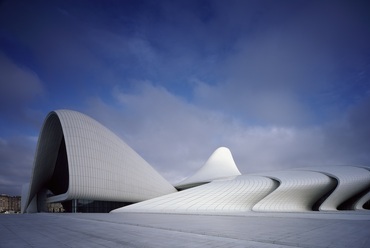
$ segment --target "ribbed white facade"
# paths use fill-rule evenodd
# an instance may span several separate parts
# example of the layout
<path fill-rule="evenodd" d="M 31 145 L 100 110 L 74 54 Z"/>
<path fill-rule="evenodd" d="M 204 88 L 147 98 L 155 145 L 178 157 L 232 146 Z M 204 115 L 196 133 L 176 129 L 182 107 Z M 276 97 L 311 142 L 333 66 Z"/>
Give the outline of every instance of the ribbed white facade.
<path fill-rule="evenodd" d="M 113 211 L 114 212 L 131 212 L 159 212 L 182 213 L 197 212 L 195 213 L 240 212 L 252 210 L 253 206 L 278 187 L 278 183 L 266 177 L 242 175 L 232 178 L 212 181 L 211 183 L 185 190 L 172 194 L 156 198 Z"/>
<path fill-rule="evenodd" d="M 266 211 L 289 212 L 312 211 L 315 203 L 325 194 L 335 187 L 335 183 L 326 175 L 314 172 L 306 171 L 280 171 L 276 172 L 264 173 L 263 175 L 279 182 L 279 187 L 259 202 L 253 207 L 253 211 Z"/>
<path fill-rule="evenodd" d="M 168 182 L 131 148 L 113 133 L 102 125 L 84 114 L 68 110 L 59 110 L 50 113 L 45 121 L 39 138 L 31 181 L 23 201 L 24 211 L 28 208 L 33 199 L 37 198 L 37 208 L 39 212 L 44 201 L 62 201 L 72 199 L 83 199 L 107 201 L 137 202 L 174 192 L 177 190 Z M 45 199 L 47 190 L 54 191 L 54 196 Z M 33 207 L 27 211 L 35 211 L 35 207 Z"/>
<path fill-rule="evenodd" d="M 58 110 L 50 113 L 45 120 L 39 138 L 31 180 L 22 188 L 22 212 L 34 212 L 45 211 L 46 203 L 76 200 L 97 201 L 125 203 L 136 203 L 122 208 L 115 207 L 114 213 L 125 212 L 190 213 L 215 214 L 241 213 L 249 211 L 266 212 L 295 212 L 318 211 L 359 210 L 369 209 L 370 202 L 370 169 L 366 167 L 344 166 L 329 166 L 306 168 L 242 175 L 236 165 L 229 149 L 225 147 L 219 147 L 196 173 L 176 185 L 179 192 L 130 147 L 113 133 L 102 125 L 84 114 L 68 110 Z"/>
<path fill-rule="evenodd" d="M 305 169 L 299 169 L 284 171 L 279 171 L 230 177 L 224 179 L 214 180 L 210 183 L 195 187 L 176 193 L 163 196 L 114 210 L 113 213 L 126 212 L 153 212 L 176 213 L 201 213 L 205 214 L 232 213 L 249 211 L 264 212 L 295 212 L 318 211 L 330 211 L 364 209 L 363 207 L 369 199 L 370 179 L 370 174 L 367 170 L 351 166 L 332 166 L 326 168 L 309 170 Z"/>
<path fill-rule="evenodd" d="M 331 177 L 337 181 L 337 185 L 334 190 L 320 206 L 319 210 L 338 210 L 345 201 L 351 198 L 351 201 L 346 204 L 347 206 L 342 207 L 349 209 L 354 209 L 354 202 L 357 201 L 363 191 L 369 191 L 370 183 L 370 172 L 366 169 L 353 166 L 330 166 L 328 167 L 319 167 L 308 168 L 305 170 L 316 171 L 322 173 Z"/>

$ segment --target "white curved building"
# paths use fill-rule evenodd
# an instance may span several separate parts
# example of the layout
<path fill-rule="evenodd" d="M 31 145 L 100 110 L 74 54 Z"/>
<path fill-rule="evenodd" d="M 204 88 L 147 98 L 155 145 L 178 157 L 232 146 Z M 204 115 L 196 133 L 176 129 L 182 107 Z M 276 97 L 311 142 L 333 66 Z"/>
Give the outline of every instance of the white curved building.
<path fill-rule="evenodd" d="M 351 209 L 357 210 L 361 210 L 370 209 L 370 185 L 368 188 L 364 190 L 360 193 L 358 195 L 352 203 L 351 205 Z M 366 167 L 360 167 L 368 171 L 370 171 L 370 168 Z"/>
<path fill-rule="evenodd" d="M 370 185 L 370 171 L 365 169 L 353 166 L 328 166 L 326 167 L 321 167 L 305 168 L 305 170 L 314 171 L 319 172 L 331 177 L 335 180 L 337 185 L 335 188 L 320 205 L 319 210 L 324 210 L 328 211 L 344 209 L 355 209 L 354 202 L 358 201 L 358 199 L 363 191 L 369 191 Z"/>
<path fill-rule="evenodd" d="M 222 147 L 218 148 L 195 174 L 176 185 L 179 192 L 123 141 L 102 125 L 84 114 L 68 110 L 58 110 L 50 113 L 45 120 L 39 138 L 31 180 L 22 188 L 22 213 L 46 211 L 47 203 L 61 203 L 64 209 L 71 212 L 106 212 L 111 210 L 115 213 L 126 212 L 187 213 L 218 214 L 241 213 L 249 211 L 267 212 L 290 212 L 356 210 L 370 209 L 370 169 L 366 167 L 344 166 L 333 166 L 305 168 L 245 175 L 241 175 L 228 148 Z"/>
<path fill-rule="evenodd" d="M 43 125 L 37 147 L 32 175 L 30 183 L 24 187 L 22 199 L 22 212 L 36 212 L 45 210 L 46 202 L 50 203 L 55 202 L 69 203 L 76 210 L 78 204 L 92 205 L 93 201 L 99 201 L 100 205 L 111 203 L 112 207 L 118 207 L 118 203 L 112 205 L 112 202 L 129 203 L 138 202 L 170 193 L 176 192 L 175 188 L 168 182 L 131 148 L 113 133 L 102 125 L 89 117 L 76 111 L 64 110 L 50 112 Z"/>
<path fill-rule="evenodd" d="M 184 189 L 196 186 L 213 181 L 213 180 L 228 177 L 241 175 L 241 174 L 235 163 L 231 153 L 229 149 L 225 147 L 220 147 L 215 150 L 203 166 L 194 174 L 176 185 L 176 189 Z"/>
<path fill-rule="evenodd" d="M 293 212 L 312 211 L 316 202 L 322 197 L 336 186 L 336 183 L 329 177 L 323 174 L 309 171 L 279 171 L 275 172 L 265 173 L 263 175 L 279 182 L 279 187 L 274 191 L 256 204 L 253 208 L 254 211 Z"/>
<path fill-rule="evenodd" d="M 278 186 L 277 182 L 266 177 L 243 175 L 221 180 L 215 180 L 208 184 L 195 187 L 175 193 L 159 197 L 112 211 L 113 212 L 151 212 L 174 213 L 201 213 L 208 214 L 219 213 L 240 212 L 251 211 L 254 205 L 275 190 Z"/>

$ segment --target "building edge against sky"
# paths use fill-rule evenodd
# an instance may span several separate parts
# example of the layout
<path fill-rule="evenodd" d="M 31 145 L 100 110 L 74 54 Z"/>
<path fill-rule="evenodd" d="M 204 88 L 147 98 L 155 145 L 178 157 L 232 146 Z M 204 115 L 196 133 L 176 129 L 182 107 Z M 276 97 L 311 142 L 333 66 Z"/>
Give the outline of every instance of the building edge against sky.
<path fill-rule="evenodd" d="M 22 192 L 22 212 L 34 212 L 45 211 L 46 203 L 71 201 L 72 205 L 75 200 L 98 201 L 106 203 L 113 202 L 130 203 L 137 202 L 174 192 L 177 190 L 168 182 L 141 157 L 124 142 L 109 130 L 93 119 L 79 112 L 67 110 L 59 110 L 49 113 L 44 122 L 38 142 L 30 184 L 24 186 Z"/>
<path fill-rule="evenodd" d="M 81 113 L 69 110 L 57 110 L 49 113 L 44 122 L 39 138 L 30 182 L 22 187 L 22 213 L 45 212 L 47 203 L 62 203 L 64 208 L 72 212 L 82 211 L 91 212 L 115 212 L 216 213 L 227 213 L 251 211 L 295 212 L 308 211 L 329 211 L 369 209 L 370 193 L 370 170 L 366 167 L 344 166 L 317 167 L 241 175 L 228 148 L 222 147 L 217 149 L 197 172 L 174 187 L 122 140 L 100 123 Z"/>

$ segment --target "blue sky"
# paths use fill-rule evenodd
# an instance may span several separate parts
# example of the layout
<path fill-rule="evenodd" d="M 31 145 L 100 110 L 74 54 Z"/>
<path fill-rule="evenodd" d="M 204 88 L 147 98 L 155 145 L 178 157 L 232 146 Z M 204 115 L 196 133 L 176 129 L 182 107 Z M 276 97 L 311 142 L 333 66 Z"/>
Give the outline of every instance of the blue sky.
<path fill-rule="evenodd" d="M 0 193 L 20 195 L 21 185 L 29 181 L 39 132 L 43 121 L 48 112 L 57 109 L 73 109 L 87 114 L 112 130 L 132 147 L 166 178 L 174 183 L 194 173 L 218 146 L 229 146 L 240 170 L 244 173 L 306 166 L 345 165 L 370 165 L 370 3 L 366 1 L 145 1 L 4 1 L 0 2 Z"/>

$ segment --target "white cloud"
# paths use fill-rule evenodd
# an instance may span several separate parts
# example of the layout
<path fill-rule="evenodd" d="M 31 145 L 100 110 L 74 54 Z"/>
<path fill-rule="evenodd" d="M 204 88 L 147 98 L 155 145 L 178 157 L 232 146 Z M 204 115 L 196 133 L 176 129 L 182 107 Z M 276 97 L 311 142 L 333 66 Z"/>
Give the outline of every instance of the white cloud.
<path fill-rule="evenodd" d="M 21 136 L 17 137 L 5 138 L 0 138 L 0 159 L 1 163 L 0 168 L 0 192 L 9 194 L 14 195 L 20 195 L 22 185 L 28 182 L 30 177 L 33 163 L 35 146 L 33 141 L 30 141 L 26 138 L 28 137 Z"/>
<path fill-rule="evenodd" d="M 289 4 L 237 1 L 228 3 L 220 2 L 153 5 L 157 11 L 145 6 L 128 9 L 123 5 L 112 14 L 100 5 L 86 9 L 70 4 L 44 6 L 26 3 L 5 6 L 0 15 L 5 33 L 5 43 L 16 41 L 14 47 L 28 50 L 32 55 L 40 76 L 49 83 L 50 93 L 60 94 L 59 89 L 63 87 L 66 101 L 55 103 L 54 95 L 38 110 L 32 109 L 31 103 L 45 91 L 38 75 L 29 68 L 23 67 L 0 52 L 0 113 L 7 129 L 3 132 L 10 137 L 9 128 L 28 130 L 30 123 L 39 123 L 52 106 L 63 104 L 83 110 L 80 100 L 93 93 L 106 97 L 110 88 L 123 82 L 113 90 L 113 98 L 89 98 L 87 113 L 114 131 L 171 181 L 180 180 L 200 167 L 217 146 L 229 146 L 241 171 L 246 172 L 312 165 L 370 163 L 369 146 L 370 106 L 364 95 L 369 88 L 368 51 L 369 46 L 368 15 L 363 4 L 344 2 L 334 6 L 330 3 L 312 2 Z M 10 145 L 7 138 L 0 141 L 2 156 L 8 167 L 12 163 L 25 164 L 17 145 Z M 126 82 L 131 78 L 148 79 L 158 82 Z M 15 115 L 20 126 L 10 124 Z M 35 138 L 26 138 L 27 142 L 34 144 Z M 170 92 L 184 93 L 183 98 Z M 28 162 L 32 156 L 25 152 Z"/>
<path fill-rule="evenodd" d="M 37 96 L 40 96 L 44 91 L 41 80 L 39 79 L 38 75 L 28 68 L 17 65 L 5 55 L 0 52 L 0 103 L 2 110 L 6 106 L 10 109 L 15 105 L 19 105 L 24 103 L 32 99 Z"/>
<path fill-rule="evenodd" d="M 95 118 L 110 128 L 121 137 L 169 180 L 175 182 L 193 173 L 200 168 L 214 150 L 220 146 L 226 146 L 230 148 L 238 166 L 242 172 L 247 173 L 260 171 L 317 165 L 321 166 L 348 163 L 353 164 L 355 156 L 362 151 L 352 151 L 348 153 L 341 153 L 341 149 L 349 144 L 337 144 L 338 138 L 329 135 L 330 126 L 308 127 L 304 128 L 277 126 L 264 126 L 248 125 L 237 119 L 225 115 L 220 112 L 197 106 L 169 92 L 165 88 L 153 86 L 150 82 L 141 82 L 134 93 L 125 93 L 116 88 L 113 92 L 118 104 L 114 107 L 107 105 L 99 99 L 90 102 L 89 113 Z M 363 161 L 370 162 L 370 158 L 368 155 Z M 340 127 L 335 133 L 340 133 L 344 129 Z"/>

